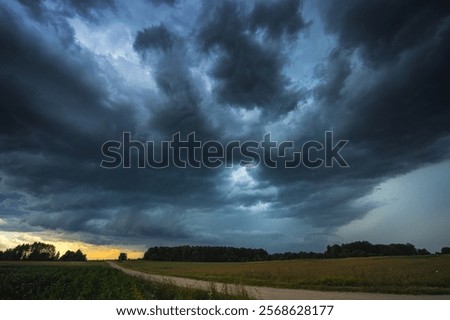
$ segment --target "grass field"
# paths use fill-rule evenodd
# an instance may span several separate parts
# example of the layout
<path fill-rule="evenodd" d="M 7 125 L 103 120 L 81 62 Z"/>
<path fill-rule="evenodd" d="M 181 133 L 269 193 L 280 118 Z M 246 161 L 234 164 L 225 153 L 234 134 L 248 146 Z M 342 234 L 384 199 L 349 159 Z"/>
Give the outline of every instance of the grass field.
<path fill-rule="evenodd" d="M 206 291 L 176 287 L 170 284 L 162 284 L 145 281 L 126 275 L 120 271 L 113 269 L 102 262 L 0 262 L 0 299 L 15 299 L 19 300 L 46 299 L 127 299 L 131 300 L 142 299 L 239 299 L 246 298 L 224 295 L 214 290 Z"/>
<path fill-rule="evenodd" d="M 332 291 L 352 291 L 409 294 L 450 294 L 450 255 L 440 255 L 438 256 L 386 257 L 333 259 L 307 260 L 274 261 L 246 263 L 208 263 L 137 261 L 124 261 L 121 266 L 149 273 L 182 277 L 220 282 L 286 288 L 309 289 Z"/>

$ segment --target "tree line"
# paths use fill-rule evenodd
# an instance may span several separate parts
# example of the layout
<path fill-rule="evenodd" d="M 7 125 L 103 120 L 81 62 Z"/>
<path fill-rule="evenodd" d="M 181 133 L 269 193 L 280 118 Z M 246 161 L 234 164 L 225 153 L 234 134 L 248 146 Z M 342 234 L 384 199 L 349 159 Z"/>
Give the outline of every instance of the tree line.
<path fill-rule="evenodd" d="M 392 256 L 404 256 L 427 255 L 431 254 L 427 249 L 418 249 L 413 245 L 409 243 L 404 244 L 396 243 L 386 245 L 384 244 L 372 244 L 367 241 L 357 241 L 340 245 L 336 244 L 327 247 L 326 251 L 322 253 L 310 252 L 289 252 L 269 254 L 266 250 L 262 249 L 239 248 L 231 247 L 209 246 L 180 246 L 170 247 L 162 246 L 152 247 L 147 250 L 143 256 L 143 260 L 162 261 L 210 262 L 248 262 L 255 261 L 305 259 L 342 258 L 353 257 Z M 450 247 L 443 247 L 440 254 L 450 254 Z"/>
<path fill-rule="evenodd" d="M 309 252 L 304 252 L 292 253 L 294 252 L 277 253 L 270 255 L 270 260 L 308 259 L 321 258 L 336 258 L 359 257 L 388 256 L 403 256 L 426 255 L 432 254 L 427 249 L 418 249 L 413 245 L 409 243 L 403 244 L 399 243 L 385 244 L 373 244 L 367 241 L 355 241 L 355 242 L 340 244 L 328 245 L 325 252 L 321 253 Z M 445 253 L 445 248 L 443 248 L 441 253 Z"/>
<path fill-rule="evenodd" d="M 65 261 L 87 261 L 86 255 L 80 250 L 75 251 L 67 250 L 61 257 L 59 252 L 57 252 L 55 246 L 53 245 L 40 242 L 35 242 L 32 244 L 23 244 L 19 245 L 14 248 L 10 249 L 6 249 L 5 251 L 0 251 L 0 261 L 58 261 L 56 260 Z"/>
<path fill-rule="evenodd" d="M 267 260 L 269 256 L 268 252 L 263 249 L 237 248 L 233 247 L 207 246 L 192 246 L 184 245 L 186 246 L 166 247 L 162 246 L 149 248 L 145 253 L 143 257 L 144 260 L 163 261 L 177 261 L 200 262 L 242 262 Z"/>
<path fill-rule="evenodd" d="M 387 245 L 383 244 L 372 244 L 367 241 L 359 241 L 340 245 L 327 246 L 327 250 L 323 253 L 325 258 L 334 258 L 357 257 L 384 256 L 402 256 L 425 255 L 430 255 L 431 253 L 425 249 L 417 249 L 414 245 L 409 243 L 405 244 L 401 244 L 395 243 Z"/>
<path fill-rule="evenodd" d="M 326 251 L 322 253 L 310 252 L 289 252 L 269 254 L 265 249 L 258 249 L 217 246 L 191 246 L 187 245 L 183 246 L 169 247 L 162 246 L 149 248 L 143 256 L 143 260 L 164 261 L 210 262 L 243 262 L 277 260 L 308 259 L 335 258 L 358 257 L 385 256 L 399 256 L 430 255 L 431 253 L 425 249 L 418 249 L 413 245 L 409 243 L 405 244 L 372 244 L 367 241 L 358 241 L 339 245 L 335 244 L 327 247 Z M 80 250 L 74 251 L 68 250 L 61 256 L 56 250 L 55 246 L 40 242 L 35 242 L 32 244 L 22 244 L 10 249 L 4 251 L 0 251 L 0 261 L 87 261 L 86 255 Z M 440 254 L 450 254 L 450 247 L 442 247 Z M 123 252 L 119 255 L 119 261 L 127 260 L 127 254 Z"/>

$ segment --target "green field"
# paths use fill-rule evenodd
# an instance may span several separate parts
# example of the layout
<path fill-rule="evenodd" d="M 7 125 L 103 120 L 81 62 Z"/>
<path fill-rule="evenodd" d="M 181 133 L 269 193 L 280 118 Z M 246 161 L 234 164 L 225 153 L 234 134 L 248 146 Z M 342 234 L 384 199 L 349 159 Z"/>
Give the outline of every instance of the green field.
<path fill-rule="evenodd" d="M 141 299 L 229 299 L 233 298 L 241 299 L 246 297 L 239 297 L 229 296 L 219 293 L 214 290 L 206 291 L 176 287 L 170 284 L 162 284 L 145 281 L 126 275 L 120 271 L 114 269 L 102 262 L 23 262 L 0 262 L 0 299 L 15 299 L 19 300 L 46 299 L 126 299 L 130 300 Z"/>
<path fill-rule="evenodd" d="M 123 262 L 122 266 L 128 268 L 150 273 L 229 283 L 274 287 L 336 291 L 349 291 L 412 294 L 450 294 L 450 255 L 440 255 L 438 256 L 387 257 L 362 258 L 297 260 L 257 262 L 247 263 L 207 263 L 146 261 L 140 260 Z"/>

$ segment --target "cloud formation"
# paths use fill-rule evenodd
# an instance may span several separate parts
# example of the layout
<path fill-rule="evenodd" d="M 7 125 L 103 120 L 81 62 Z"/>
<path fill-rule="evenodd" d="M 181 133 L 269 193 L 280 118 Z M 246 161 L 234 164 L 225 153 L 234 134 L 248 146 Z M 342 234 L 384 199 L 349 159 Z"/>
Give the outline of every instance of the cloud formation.
<path fill-rule="evenodd" d="M 20 1 L 0 4 L 0 222 L 0 230 L 29 232 L 48 230 L 60 233 L 64 238 L 100 244 L 140 245 L 201 244 L 265 247 L 270 250 L 320 250 L 345 226 L 362 219 L 381 203 L 369 198 L 375 188 L 386 181 L 449 158 L 449 120 L 450 46 L 446 40 L 450 35 L 449 6 L 443 2 L 403 1 L 354 1 L 318 3 L 312 1 L 216 2 L 137 1 L 132 4 L 120 1 Z M 292 140 L 298 147 L 308 140 L 324 141 L 324 131 L 333 131 L 335 144 L 339 139 L 351 140 L 342 152 L 351 168 L 270 169 L 261 165 L 256 168 L 185 169 L 171 168 L 160 170 L 131 168 L 107 170 L 100 167 L 102 143 L 109 140 L 120 140 L 124 131 L 131 132 L 134 140 L 161 142 L 179 131 L 184 137 L 193 131 L 201 141 L 216 140 L 224 144 L 232 140 L 260 140 L 267 131 L 277 140 Z M 311 75 L 297 72 L 300 55 L 314 62 Z M 309 87 L 302 86 L 303 77 L 308 77 Z M 310 48 L 323 48 L 317 53 Z"/>
<path fill-rule="evenodd" d="M 258 3 L 249 11 L 231 2 L 220 3 L 212 10 L 208 8 L 204 18 L 205 22 L 198 33 L 198 40 L 203 51 L 217 56 L 210 71 L 215 81 L 214 91 L 219 102 L 249 109 L 256 107 L 261 107 L 264 113 L 274 116 L 288 112 L 295 108 L 301 97 L 299 91 L 290 86 L 290 81 L 283 73 L 283 67 L 289 61 L 284 52 L 284 35 L 295 36 L 306 26 L 299 11 L 299 1 L 294 2 Z M 266 33 L 263 39 L 258 39 L 258 32 Z M 273 13 L 270 20 L 265 19 L 269 11 Z"/>

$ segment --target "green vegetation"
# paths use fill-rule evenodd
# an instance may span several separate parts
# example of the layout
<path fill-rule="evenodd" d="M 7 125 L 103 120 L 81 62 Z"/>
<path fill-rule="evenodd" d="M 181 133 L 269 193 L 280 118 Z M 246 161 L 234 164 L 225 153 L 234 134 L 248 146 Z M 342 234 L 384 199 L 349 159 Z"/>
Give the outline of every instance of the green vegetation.
<path fill-rule="evenodd" d="M 76 252 L 68 250 L 67 250 L 65 254 L 62 256 L 60 258 L 61 261 L 87 261 L 86 255 L 82 253 L 82 251 L 81 250 L 77 250 Z"/>
<path fill-rule="evenodd" d="M 224 247 L 195 247 L 187 246 L 150 248 L 144 255 L 144 259 L 169 261 L 127 260 L 127 253 L 121 252 L 118 259 L 124 267 L 149 273 L 242 285 L 251 285 L 272 287 L 334 291 L 351 291 L 408 294 L 450 294 L 450 254 L 450 247 L 443 247 L 440 255 L 431 255 L 426 249 L 417 249 L 410 244 L 373 245 L 365 241 L 360 241 L 347 244 L 328 246 L 324 253 L 284 253 L 268 255 L 264 249 L 255 249 Z M 239 299 L 248 298 L 244 289 L 237 297 L 217 292 L 213 286 L 207 291 L 177 287 L 170 283 L 153 283 L 134 278 L 111 268 L 102 262 L 86 262 L 86 256 L 80 250 L 66 252 L 61 258 L 53 245 L 36 242 L 32 244 L 23 244 L 0 253 L 0 260 L 8 260 L 0 263 L 0 299 L 225 299 L 230 298 Z M 400 256 L 384 256 L 396 254 Z"/>
<path fill-rule="evenodd" d="M 35 242 L 32 244 L 25 244 L 19 245 L 12 249 L 8 249 L 4 252 L 0 251 L 0 260 L 7 261 L 50 261 L 59 259 L 59 252 L 56 252 L 55 246 L 39 242 Z"/>
<path fill-rule="evenodd" d="M 22 262 L 0 262 L 0 299 L 24 299 L 28 300 L 35 299 L 240 299 L 246 297 L 231 296 L 219 293 L 213 288 L 207 291 L 183 288 L 177 287 L 168 283 L 162 284 L 145 281 L 126 275 L 120 271 L 113 269 L 101 262 Z"/>
<path fill-rule="evenodd" d="M 149 248 L 144 254 L 143 259 L 153 261 L 174 261 L 197 262 L 246 262 L 276 260 L 311 259 L 336 258 L 361 257 L 390 256 L 403 256 L 430 255 L 429 251 L 425 249 L 417 249 L 414 245 L 410 244 L 393 243 L 388 245 L 382 244 L 372 244 L 367 241 L 357 241 L 340 245 L 327 246 L 327 250 L 323 253 L 309 252 L 289 252 L 269 254 L 266 250 L 262 249 L 241 248 L 214 246 L 195 246 L 153 247 Z"/>
<path fill-rule="evenodd" d="M 127 261 L 123 263 L 124 267 L 150 273 L 229 283 L 288 288 L 309 289 L 332 291 L 352 291 L 409 294 L 450 294 L 450 255 L 428 256 L 351 258 L 341 259 L 313 259 L 236 263 L 205 263 L 185 262 L 135 261 Z"/>
<path fill-rule="evenodd" d="M 119 255 L 118 260 L 119 261 L 121 262 L 127 260 L 128 258 L 127 253 L 123 252 L 122 251 Z"/>
<path fill-rule="evenodd" d="M 150 247 L 145 253 L 143 257 L 144 260 L 160 261 L 178 261 L 201 262 L 242 262 L 268 260 L 270 255 L 264 249 L 238 248 L 232 247 L 210 246 L 187 246 L 165 247 L 164 246 L 158 247 Z"/>
<path fill-rule="evenodd" d="M 383 244 L 372 244 L 367 241 L 357 241 L 350 243 L 340 245 L 336 244 L 332 246 L 327 246 L 327 250 L 324 252 L 323 256 L 327 258 L 336 258 L 359 257 L 382 256 L 403 256 L 426 255 L 430 255 L 427 249 L 416 249 L 414 245 L 409 243 L 405 244 L 395 243 L 387 245 Z"/>
<path fill-rule="evenodd" d="M 35 242 L 32 244 L 23 244 L 19 245 L 14 248 L 7 249 L 6 251 L 0 251 L 0 261 L 54 261 L 58 260 L 65 261 L 85 261 L 87 260 L 86 256 L 79 248 L 76 252 L 68 250 L 66 252 L 63 256 L 59 257 L 61 255 L 56 250 L 54 245 L 39 242 Z"/>

